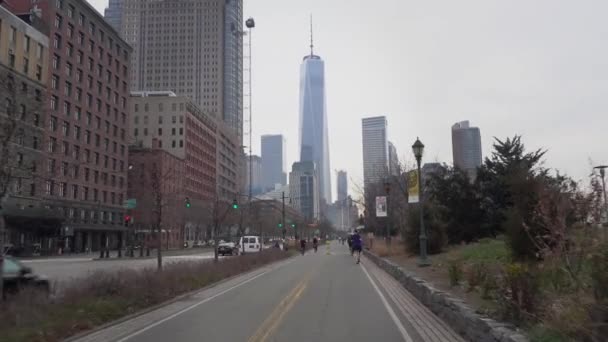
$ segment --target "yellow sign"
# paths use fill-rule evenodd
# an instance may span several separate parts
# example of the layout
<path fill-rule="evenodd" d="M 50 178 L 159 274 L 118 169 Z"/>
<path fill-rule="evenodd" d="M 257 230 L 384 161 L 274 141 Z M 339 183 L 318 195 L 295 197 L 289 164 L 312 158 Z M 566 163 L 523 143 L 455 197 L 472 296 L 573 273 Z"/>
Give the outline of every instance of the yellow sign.
<path fill-rule="evenodd" d="M 418 179 L 418 174 L 417 170 L 413 170 L 408 172 L 408 183 L 407 181 L 408 189 L 408 203 L 418 203 L 419 201 L 419 193 L 420 189 Z"/>

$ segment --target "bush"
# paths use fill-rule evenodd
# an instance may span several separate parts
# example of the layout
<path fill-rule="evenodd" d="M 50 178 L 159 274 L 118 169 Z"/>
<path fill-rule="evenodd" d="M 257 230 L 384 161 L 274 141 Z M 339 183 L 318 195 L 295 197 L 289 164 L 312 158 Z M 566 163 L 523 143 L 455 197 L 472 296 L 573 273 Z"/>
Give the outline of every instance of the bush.
<path fill-rule="evenodd" d="M 485 282 L 488 276 L 489 268 L 485 263 L 481 262 L 482 263 L 475 263 L 471 265 L 467 272 L 467 282 L 469 291 L 473 290 Z"/>
<path fill-rule="evenodd" d="M 440 219 L 438 215 L 438 209 L 436 205 L 432 203 L 426 203 L 424 207 L 424 220 L 427 236 L 427 252 L 430 254 L 436 254 L 442 252 L 447 244 L 447 237 L 445 229 L 445 225 Z M 420 232 L 420 215 L 419 206 L 414 206 L 408 211 L 407 218 L 407 223 L 403 234 L 403 238 L 405 243 L 406 251 L 411 254 L 418 254 L 420 251 L 420 242 L 419 238 Z"/>
<path fill-rule="evenodd" d="M 448 273 L 450 281 L 450 286 L 458 286 L 463 277 L 463 266 L 461 261 L 459 260 L 451 260 L 448 265 Z"/>
<path fill-rule="evenodd" d="M 503 272 L 499 300 L 502 303 L 501 308 L 505 318 L 519 322 L 532 318 L 534 313 L 537 308 L 537 304 L 540 298 L 540 293 L 537 278 L 537 272 L 525 264 L 519 263 L 512 263 L 505 266 Z"/>
<path fill-rule="evenodd" d="M 25 291 L 7 301 L 0 304 L 0 328 L 2 341 L 37 341 L 41 342 L 62 340 L 77 333 L 164 302 L 179 295 L 198 289 L 218 281 L 253 269 L 262 265 L 286 258 L 289 254 L 274 250 L 267 250 L 221 261 L 185 262 L 166 265 L 160 273 L 156 269 L 132 270 L 125 270 L 117 272 L 97 272 L 86 278 L 75 281 L 62 290 L 60 296 L 52 300 L 48 298 Z"/>

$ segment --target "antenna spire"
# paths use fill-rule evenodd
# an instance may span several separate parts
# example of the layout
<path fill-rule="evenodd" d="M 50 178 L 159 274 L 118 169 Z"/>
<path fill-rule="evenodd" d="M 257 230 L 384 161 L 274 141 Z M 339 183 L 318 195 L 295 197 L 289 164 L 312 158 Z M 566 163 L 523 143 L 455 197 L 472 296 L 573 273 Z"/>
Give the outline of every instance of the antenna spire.
<path fill-rule="evenodd" d="M 313 18 L 311 13 L 310 16 L 310 46 L 311 54 L 309 55 L 313 56 L 314 55 L 313 52 L 314 45 L 313 42 Z"/>

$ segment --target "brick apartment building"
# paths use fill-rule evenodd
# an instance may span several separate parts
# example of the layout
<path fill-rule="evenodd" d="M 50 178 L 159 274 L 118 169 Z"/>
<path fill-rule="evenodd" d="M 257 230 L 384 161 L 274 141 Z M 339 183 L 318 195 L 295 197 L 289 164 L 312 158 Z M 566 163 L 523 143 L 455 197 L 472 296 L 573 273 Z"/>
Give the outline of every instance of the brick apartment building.
<path fill-rule="evenodd" d="M 163 149 L 157 148 L 147 148 L 131 146 L 129 152 L 130 167 L 128 181 L 128 191 L 129 197 L 137 200 L 136 208 L 128 210 L 127 216 L 131 232 L 128 241 L 145 246 L 155 247 L 157 242 L 151 232 L 155 230 L 157 232 L 160 223 L 161 239 L 164 248 L 180 248 L 183 242 L 186 212 L 185 199 L 183 195 L 185 182 L 185 161 Z M 158 145 L 156 139 L 154 143 Z"/>
<path fill-rule="evenodd" d="M 65 251 L 97 250 L 106 247 L 115 248 L 122 244 L 124 229 L 122 201 L 126 198 L 128 157 L 128 113 L 130 48 L 94 8 L 84 0 L 54 0 L 16 1 L 11 3 L 14 12 L 21 15 L 37 13 L 49 27 L 48 82 L 47 115 L 43 124 L 45 129 L 44 148 L 46 159 L 43 168 L 44 174 L 43 198 L 64 214 L 62 230 Z"/>

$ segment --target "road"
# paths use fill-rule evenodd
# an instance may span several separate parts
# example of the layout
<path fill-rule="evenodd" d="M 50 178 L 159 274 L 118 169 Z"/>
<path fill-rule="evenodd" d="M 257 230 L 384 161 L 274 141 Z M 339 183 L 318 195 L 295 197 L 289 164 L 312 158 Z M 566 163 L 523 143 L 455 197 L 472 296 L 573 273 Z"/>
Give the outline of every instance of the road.
<path fill-rule="evenodd" d="M 96 260 L 92 257 L 57 257 L 45 259 L 20 260 L 26 265 L 31 268 L 37 274 L 45 275 L 52 281 L 58 285 L 79 278 L 85 277 L 90 274 L 97 271 L 115 271 L 121 269 L 133 269 L 156 268 L 156 261 L 155 254 L 151 254 L 152 258 L 141 259 L 135 258 L 133 259 L 124 257 L 120 259 L 116 258 L 101 260 Z M 199 253 L 180 255 L 163 256 L 163 263 L 172 263 L 182 261 L 212 259 L 214 254 L 208 250 L 204 250 Z"/>
<path fill-rule="evenodd" d="M 239 341 L 256 342 L 271 341 L 306 342 L 315 341 L 356 341 L 457 342 L 464 341 L 439 319 L 419 303 L 392 278 L 365 258 L 357 265 L 344 246 L 333 244 L 327 253 L 325 246 L 316 253 L 310 253 L 242 275 L 188 297 L 176 301 L 166 306 L 81 338 L 77 342 L 142 342 Z"/>

